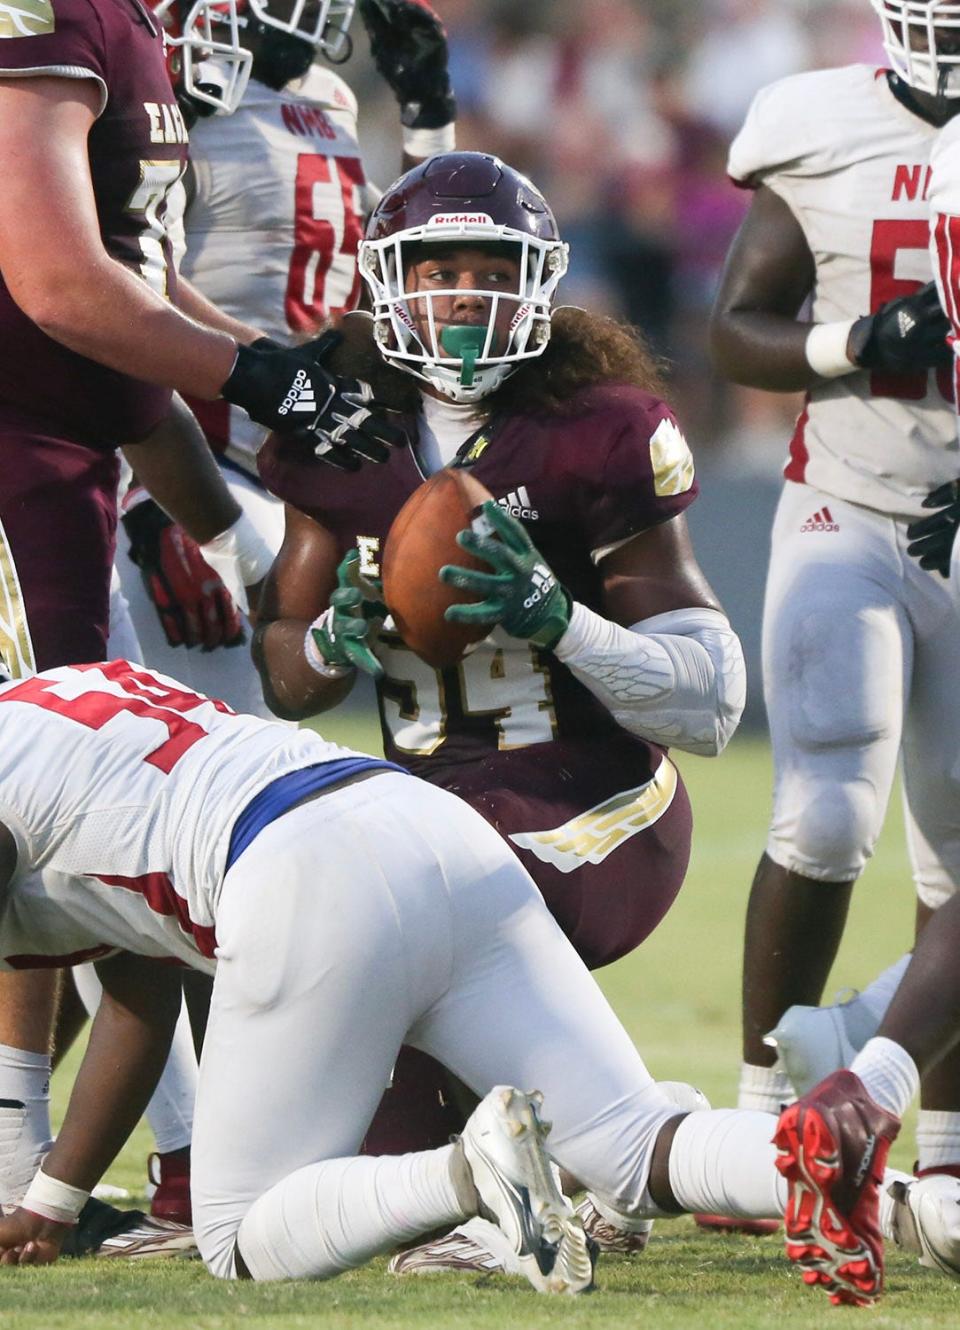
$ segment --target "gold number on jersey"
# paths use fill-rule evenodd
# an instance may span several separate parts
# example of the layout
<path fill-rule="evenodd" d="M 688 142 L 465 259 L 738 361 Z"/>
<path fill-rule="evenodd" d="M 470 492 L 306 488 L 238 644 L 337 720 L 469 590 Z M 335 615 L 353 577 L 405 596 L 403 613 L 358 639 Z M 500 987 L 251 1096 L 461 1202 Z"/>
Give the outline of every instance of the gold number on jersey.
<path fill-rule="evenodd" d="M 181 191 L 180 182 L 186 166 L 179 161 L 140 161 L 140 179 L 127 204 L 127 212 L 143 218 L 143 228 L 138 237 L 142 258 L 139 268 L 141 274 L 154 291 L 164 297 L 168 295 L 168 274 L 167 243 L 172 244 L 171 235 L 172 226 L 180 219 L 170 215 L 177 210 L 170 207 L 176 189 Z"/>
<path fill-rule="evenodd" d="M 441 673 L 418 658 L 395 632 L 383 631 L 380 636 L 377 654 L 387 674 L 380 687 L 383 719 L 398 750 L 412 756 L 430 756 L 446 741 L 449 715 L 456 709 L 464 717 L 488 717 L 495 727 L 499 751 L 550 741 L 556 736 L 557 724 L 550 688 L 549 670 L 541 664 L 534 648 L 504 639 L 504 646 L 481 645 L 462 659 L 454 672 Z M 447 694 L 452 682 L 455 692 Z"/>

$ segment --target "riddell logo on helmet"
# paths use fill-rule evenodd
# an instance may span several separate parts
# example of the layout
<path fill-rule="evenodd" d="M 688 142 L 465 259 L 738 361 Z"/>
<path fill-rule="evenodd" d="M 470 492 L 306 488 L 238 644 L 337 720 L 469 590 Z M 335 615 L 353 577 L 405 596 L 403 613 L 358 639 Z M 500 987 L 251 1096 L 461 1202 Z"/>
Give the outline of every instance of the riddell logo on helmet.
<path fill-rule="evenodd" d="M 531 311 L 532 306 L 528 303 L 523 303 L 518 308 L 509 326 L 508 333 L 512 334 L 528 315 Z"/>
<path fill-rule="evenodd" d="M 493 220 L 487 213 L 461 213 L 435 214 L 428 221 L 427 226 L 488 224 L 493 226 Z"/>
<path fill-rule="evenodd" d="M 835 522 L 827 506 L 812 515 L 800 528 L 800 533 L 813 532 L 839 532 L 839 524 Z"/>

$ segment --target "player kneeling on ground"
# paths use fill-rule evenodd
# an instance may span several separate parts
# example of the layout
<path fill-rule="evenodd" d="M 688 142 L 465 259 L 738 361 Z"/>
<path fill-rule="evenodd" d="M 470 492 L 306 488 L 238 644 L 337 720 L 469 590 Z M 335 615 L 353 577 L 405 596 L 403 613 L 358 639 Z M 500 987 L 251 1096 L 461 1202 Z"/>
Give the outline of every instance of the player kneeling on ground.
<path fill-rule="evenodd" d="M 343 701 L 361 670 L 376 675 L 384 744 L 388 757 L 470 803 L 517 852 L 565 934 L 589 968 L 607 964 L 636 948 L 662 920 L 683 883 L 690 850 L 691 808 L 667 747 L 708 755 L 720 752 L 739 721 L 746 687 L 739 643 L 693 555 L 684 513 L 697 495 L 693 459 L 663 393 L 657 365 L 630 329 L 578 309 L 551 308 L 568 258 L 548 203 L 530 181 L 490 154 L 459 152 L 438 155 L 392 184 L 371 217 L 358 259 L 373 302 L 374 320 L 350 315 L 331 363 L 374 384 L 376 399 L 398 411 L 412 446 L 395 451 L 377 474 L 331 475 L 299 441 L 274 437 L 260 453 L 261 474 L 272 492 L 287 500 L 286 540 L 265 589 L 254 646 L 268 699 L 276 712 L 292 719 L 327 710 Z M 446 468 L 475 479 L 493 496 L 479 571 L 460 570 L 468 555 L 456 546 L 442 576 L 477 603 L 455 607 L 480 640 L 451 668 L 433 668 L 357 584 L 380 577 L 388 530 L 411 495 Z M 367 1146 L 392 1152 L 419 1147 L 428 1127 L 428 1069 L 404 1056 Z M 426 568 L 423 599 L 435 598 L 435 573 Z M 437 1119 L 431 1139 L 444 1140 L 451 1126 Z M 477 1249 L 478 1268 L 489 1268 L 489 1249 Z M 438 1074 L 433 1105 L 446 1085 Z M 453 1259 L 463 1269 L 462 1241 Z"/>
<path fill-rule="evenodd" d="M 329 1277 L 429 1231 L 482 1212 L 493 1215 L 538 1289 L 577 1291 L 593 1276 L 584 1231 L 552 1181 L 537 1097 L 504 1086 L 538 1086 L 547 1096 L 553 1156 L 592 1188 L 612 1214 L 633 1218 L 698 1207 L 764 1215 L 779 1213 L 785 1193 L 774 1166 L 772 1115 L 707 1110 L 682 1117 L 656 1086 L 594 982 L 547 912 L 531 880 L 503 841 L 465 803 L 379 761 L 327 744 L 316 735 L 241 716 L 163 677 L 121 661 L 52 671 L 0 688 L 0 957 L 22 967 L 76 951 L 103 955 L 115 948 L 216 970 L 194 1133 L 193 1205 L 198 1246 L 211 1273 L 224 1278 Z M 105 993 L 66 1122 L 19 1210 L 0 1222 L 4 1264 L 53 1260 L 76 1213 L 141 1111 L 163 1057 L 178 1004 L 163 997 L 171 967 L 142 962 L 150 977 L 132 980 L 130 959 L 102 966 Z M 401 1157 L 354 1157 L 403 1041 L 436 1056 L 483 1098 L 458 1143 Z M 59 754 L 55 773 L 43 755 Z"/>

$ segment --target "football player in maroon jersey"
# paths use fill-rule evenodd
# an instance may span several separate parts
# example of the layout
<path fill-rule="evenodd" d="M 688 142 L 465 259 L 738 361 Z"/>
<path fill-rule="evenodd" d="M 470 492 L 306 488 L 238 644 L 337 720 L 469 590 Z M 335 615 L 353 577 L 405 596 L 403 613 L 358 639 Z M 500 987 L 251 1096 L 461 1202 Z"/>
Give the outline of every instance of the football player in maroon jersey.
<path fill-rule="evenodd" d="M 375 477 L 321 477 L 302 445 L 275 437 L 261 453 L 261 474 L 272 491 L 287 500 L 287 538 L 265 586 L 254 644 L 268 702 L 287 718 L 311 715 L 339 704 L 353 685 L 358 666 L 376 675 L 385 750 L 392 759 L 466 799 L 507 839 L 533 875 L 555 917 L 589 966 L 605 965 L 636 947 L 662 919 L 683 882 L 692 828 L 686 794 L 666 748 L 716 755 L 737 725 L 745 696 L 740 645 L 696 562 L 683 513 L 697 493 L 692 458 L 674 416 L 661 399 L 657 369 L 629 330 L 576 309 L 550 310 L 568 256 L 549 207 L 529 181 L 495 158 L 474 152 L 434 157 L 391 186 L 372 215 L 360 253 L 361 269 L 373 296 L 375 321 L 351 316 L 335 361 L 338 371 L 373 376 L 376 396 L 403 414 L 412 446 L 394 453 Z M 373 587 L 386 534 L 399 508 L 423 480 L 443 465 L 468 466 L 498 501 L 486 507 L 491 534 L 477 548 L 496 570 L 489 578 L 445 568 L 444 579 L 483 592 L 482 604 L 459 612 L 490 625 L 490 635 L 452 669 L 434 671 L 410 651 L 376 602 Z"/>

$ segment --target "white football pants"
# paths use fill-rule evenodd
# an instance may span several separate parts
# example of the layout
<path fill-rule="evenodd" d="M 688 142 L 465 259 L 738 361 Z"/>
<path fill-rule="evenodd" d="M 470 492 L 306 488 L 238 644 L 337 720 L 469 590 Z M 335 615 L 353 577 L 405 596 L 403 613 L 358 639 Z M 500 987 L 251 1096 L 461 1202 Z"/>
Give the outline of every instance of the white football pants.
<path fill-rule="evenodd" d="M 597 985 L 553 921 L 528 874 L 494 830 L 456 796 L 406 776 L 386 772 L 323 794 L 265 827 L 226 875 L 217 914 L 218 964 L 200 1074 L 193 1144 L 193 1214 L 201 1254 L 214 1275 L 231 1277 L 235 1241 L 258 1278 L 333 1274 L 373 1253 L 371 1245 L 330 1265 L 321 1238 L 324 1209 L 338 1222 L 357 1196 L 338 1189 L 347 1157 L 356 1155 L 402 1042 L 431 1053 L 480 1096 L 498 1083 L 544 1091 L 552 1155 L 614 1210 L 628 1214 L 643 1206 L 653 1145 L 663 1124 L 679 1111 L 657 1087 Z M 773 1197 L 772 1119 L 755 1113 L 760 1156 L 769 1150 L 764 1198 Z M 442 1151 L 405 1156 L 412 1166 Z M 395 1216 L 403 1199 L 395 1196 L 384 1208 Z M 387 1221 L 379 1248 L 390 1246 Z"/>
<path fill-rule="evenodd" d="M 766 853 L 779 865 L 814 880 L 849 881 L 857 877 L 873 851 L 887 805 L 901 747 L 909 849 L 918 896 L 933 908 L 954 892 L 960 877 L 960 617 L 947 580 L 924 570 L 906 554 L 906 523 L 789 482 L 781 499 L 773 531 L 764 618 L 764 688 L 775 766 L 774 807 Z M 831 521 L 810 521 L 826 507 Z"/>
<path fill-rule="evenodd" d="M 141 647 L 140 661 L 179 680 L 195 691 L 225 700 L 234 710 L 275 720 L 264 703 L 259 676 L 250 656 L 249 625 L 245 644 L 204 653 L 200 648 L 171 647 L 167 642 L 156 611 L 145 590 L 139 570 L 128 557 L 128 541 L 121 526 L 118 534 L 115 568 L 119 575 L 119 589 L 115 579 L 111 589 L 111 629 L 108 649 L 111 657 L 130 658 L 127 647 L 131 625 Z M 241 473 L 224 468 L 222 472 L 226 485 L 275 554 L 282 544 L 284 531 L 284 505 Z"/>

